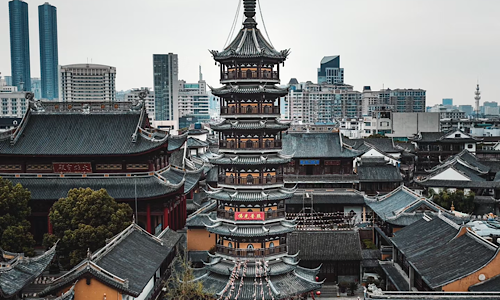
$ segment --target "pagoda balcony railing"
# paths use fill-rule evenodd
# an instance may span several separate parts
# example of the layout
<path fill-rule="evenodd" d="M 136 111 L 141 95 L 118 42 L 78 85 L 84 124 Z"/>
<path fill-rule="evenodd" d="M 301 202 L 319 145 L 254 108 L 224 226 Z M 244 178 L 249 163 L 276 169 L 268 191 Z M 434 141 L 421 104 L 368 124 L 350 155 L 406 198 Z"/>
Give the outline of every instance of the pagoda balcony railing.
<path fill-rule="evenodd" d="M 261 185 L 270 184 L 283 183 L 283 175 L 273 176 L 266 176 L 260 177 L 255 176 L 253 177 L 249 177 L 245 176 L 241 177 L 236 176 L 234 177 L 222 175 L 219 175 L 218 182 L 222 184 L 239 185 Z"/>
<path fill-rule="evenodd" d="M 262 140 L 258 141 L 254 141 L 250 143 L 246 141 L 235 142 L 229 141 L 220 140 L 219 143 L 219 148 L 222 149 L 256 149 L 260 150 L 271 149 L 281 149 L 282 147 L 282 142 L 281 140 L 273 141 L 266 141 Z"/>
<path fill-rule="evenodd" d="M 244 249 L 238 248 L 234 248 L 226 247 L 221 245 L 217 245 L 216 250 L 218 253 L 232 256 L 247 257 L 256 257 L 272 255 L 286 253 L 287 251 L 287 246 L 283 245 L 271 248 Z"/>
<path fill-rule="evenodd" d="M 241 72 L 231 71 L 230 72 L 226 72 L 222 74 L 221 82 L 222 81 L 227 80 L 248 79 L 253 79 L 257 80 L 261 79 L 266 80 L 279 80 L 279 76 L 278 72 L 274 71 L 270 72 L 271 71 L 261 71 L 260 73 L 257 71 L 245 71 Z"/>
<path fill-rule="evenodd" d="M 281 108 L 272 106 L 274 107 L 265 106 L 260 108 L 251 106 L 243 106 L 239 108 L 235 107 L 236 106 L 233 106 L 229 107 L 221 107 L 221 115 L 228 115 L 241 114 L 245 115 L 246 114 L 251 115 L 256 114 L 263 115 L 270 114 L 268 115 L 276 114 L 280 114 L 280 109 Z"/>
<path fill-rule="evenodd" d="M 285 216 L 285 209 L 277 209 L 279 210 L 265 211 L 265 220 L 271 220 L 275 219 L 284 218 Z M 218 210 L 216 215 L 220 218 L 222 218 L 230 220 L 234 220 L 234 216 L 236 212 L 232 211 L 222 210 Z"/>

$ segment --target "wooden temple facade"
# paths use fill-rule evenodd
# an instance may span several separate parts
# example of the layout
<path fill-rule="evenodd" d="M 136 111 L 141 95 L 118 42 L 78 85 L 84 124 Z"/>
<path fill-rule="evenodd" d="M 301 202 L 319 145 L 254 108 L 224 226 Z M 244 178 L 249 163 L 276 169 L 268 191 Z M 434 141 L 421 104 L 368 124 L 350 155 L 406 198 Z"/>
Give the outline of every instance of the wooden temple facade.
<path fill-rule="evenodd" d="M 2 133 L 0 137 L 0 176 L 22 185 L 30 191 L 32 196 L 32 214 L 30 218 L 33 233 L 37 241 L 41 242 L 44 233 L 49 233 L 53 230 L 47 215 L 54 202 L 66 196 L 69 190 L 73 188 L 87 187 L 97 190 L 103 188 L 117 201 L 129 203 L 133 210 L 138 212 L 138 223 L 150 233 L 158 232 L 168 226 L 175 230 L 184 227 L 186 216 L 186 199 L 192 195 L 202 174 L 202 169 L 189 171 L 171 167 L 169 161 L 171 155 L 185 144 L 188 135 L 176 136 L 151 128 L 147 116 L 143 102 L 99 103 L 86 104 L 82 103 L 32 102 L 20 125 L 15 129 Z"/>

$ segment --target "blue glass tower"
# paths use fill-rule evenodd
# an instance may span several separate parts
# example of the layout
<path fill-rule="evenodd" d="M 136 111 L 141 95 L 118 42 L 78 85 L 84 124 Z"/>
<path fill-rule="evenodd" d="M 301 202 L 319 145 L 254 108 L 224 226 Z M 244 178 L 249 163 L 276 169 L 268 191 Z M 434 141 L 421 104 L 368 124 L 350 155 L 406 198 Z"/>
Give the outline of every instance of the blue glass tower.
<path fill-rule="evenodd" d="M 31 85 L 30 63 L 29 44 L 28 8 L 28 6 L 26 2 L 18 0 L 13 0 L 9 2 L 10 37 L 11 49 L 11 62 L 12 82 L 13 86 L 17 86 L 19 90 L 31 91 Z"/>
<path fill-rule="evenodd" d="M 50 100 L 59 98 L 58 91 L 58 49 L 57 26 L 57 8 L 46 2 L 46 3 L 38 7 L 39 17 L 40 56 L 41 78 L 42 98 Z"/>

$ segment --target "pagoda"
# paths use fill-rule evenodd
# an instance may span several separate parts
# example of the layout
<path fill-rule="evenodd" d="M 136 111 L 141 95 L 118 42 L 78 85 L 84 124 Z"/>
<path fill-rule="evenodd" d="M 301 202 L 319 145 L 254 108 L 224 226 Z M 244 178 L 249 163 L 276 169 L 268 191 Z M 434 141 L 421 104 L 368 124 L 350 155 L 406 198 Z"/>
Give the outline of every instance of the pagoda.
<path fill-rule="evenodd" d="M 212 93 L 220 98 L 222 122 L 211 126 L 219 135 L 219 153 L 209 161 L 218 168 L 218 187 L 208 190 L 209 197 L 217 202 L 217 218 L 209 218 L 209 224 L 205 224 L 209 232 L 215 235 L 216 245 L 215 255 L 209 254 L 209 260 L 202 269 L 194 269 L 195 280 L 203 282 L 204 290 L 219 299 L 301 299 L 322 286 L 316 279 L 319 269 L 308 269 L 298 266 L 297 255 L 290 255 L 287 251 L 287 234 L 295 230 L 295 221 L 285 220 L 285 201 L 293 196 L 295 190 L 283 187 L 283 167 L 291 161 L 291 156 L 282 155 L 282 134 L 290 125 L 279 121 L 280 111 L 279 99 L 287 94 L 288 90 L 275 86 L 280 83 L 279 67 L 287 58 L 289 50 L 277 51 L 264 37 L 257 27 L 255 18 L 256 0 L 243 0 L 245 20 L 242 28 L 232 42 L 222 51 L 210 51 L 220 67 L 222 88 L 212 88 Z"/>

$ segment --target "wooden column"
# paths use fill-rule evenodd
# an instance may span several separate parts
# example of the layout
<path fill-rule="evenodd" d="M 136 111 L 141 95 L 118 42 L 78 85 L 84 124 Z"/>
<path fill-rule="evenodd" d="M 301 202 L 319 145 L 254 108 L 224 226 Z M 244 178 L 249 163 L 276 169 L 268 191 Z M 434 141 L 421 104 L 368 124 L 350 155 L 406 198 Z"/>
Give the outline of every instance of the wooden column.
<path fill-rule="evenodd" d="M 149 202 L 147 205 L 147 219 L 146 230 L 150 233 L 152 233 L 151 224 L 151 210 Z"/>
<path fill-rule="evenodd" d="M 53 234 L 53 229 L 52 225 L 50 221 L 50 217 L 48 216 L 47 216 L 48 226 L 48 232 L 49 234 Z"/>
<path fill-rule="evenodd" d="M 169 226 L 169 207 L 165 207 L 164 210 L 164 214 L 163 229 L 164 229 Z"/>

